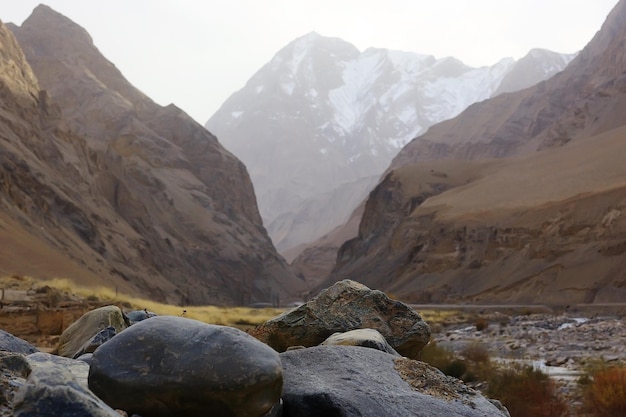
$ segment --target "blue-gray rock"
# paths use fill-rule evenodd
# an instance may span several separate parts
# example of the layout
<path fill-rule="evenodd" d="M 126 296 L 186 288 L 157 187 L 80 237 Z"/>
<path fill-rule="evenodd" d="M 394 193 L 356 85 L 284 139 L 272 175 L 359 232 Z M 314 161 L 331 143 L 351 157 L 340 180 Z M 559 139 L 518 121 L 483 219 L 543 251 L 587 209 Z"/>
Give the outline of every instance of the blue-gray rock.
<path fill-rule="evenodd" d="M 358 329 L 342 333 L 335 333 L 325 340 L 321 345 L 331 345 L 356 346 L 376 349 L 393 355 L 400 356 L 389 344 L 383 336 L 377 330 L 371 329 Z"/>
<path fill-rule="evenodd" d="M 87 353 L 93 353 L 94 350 L 100 346 L 114 337 L 117 333 L 116 329 L 112 325 L 99 332 L 86 342 L 73 357 L 75 359 Z"/>
<path fill-rule="evenodd" d="M 76 381 L 86 389 L 88 389 L 88 380 L 89 366 L 86 362 L 41 352 L 38 352 L 33 354 L 26 356 L 26 360 L 32 369 L 49 368 L 53 368 L 56 366 L 60 366 L 69 371 L 74 377 Z"/>
<path fill-rule="evenodd" d="M 37 367 L 31 372 L 26 382 L 17 392 L 14 399 L 14 417 L 56 417 L 60 416 L 101 417 L 119 417 L 118 413 L 108 406 L 82 385 L 78 383 L 71 372 L 60 365 L 50 364 L 51 365 Z"/>
<path fill-rule="evenodd" d="M 281 353 L 291 346 L 317 346 L 334 333 L 366 328 L 374 329 L 380 332 L 391 346 L 401 355 L 411 358 L 416 358 L 421 350 L 430 341 L 430 328 L 417 312 L 407 305 L 398 301 L 392 300 L 380 291 L 371 289 L 357 282 L 350 280 L 343 280 L 320 292 L 317 296 L 301 306 L 270 320 L 254 329 L 251 334 Z"/>
<path fill-rule="evenodd" d="M 119 307 L 115 306 L 106 306 L 91 311 L 83 315 L 75 322 L 70 325 L 60 336 L 58 352 L 60 356 L 72 358 L 97 334 L 104 329 L 108 327 L 114 327 L 117 333 L 127 328 L 129 324 Z"/>
<path fill-rule="evenodd" d="M 40 351 L 39 350 L 26 341 L 11 334 L 3 330 L 0 330 L 0 351 L 6 351 L 15 353 L 28 354 Z"/>
<path fill-rule="evenodd" d="M 137 310 L 126 313 L 127 318 L 130 320 L 131 324 L 153 317 L 157 316 L 156 313 L 148 311 L 149 310 L 145 309 L 143 310 Z"/>
<path fill-rule="evenodd" d="M 97 349 L 93 354 L 89 376 L 89 388 L 113 408 L 126 410 L 129 414 L 136 413 L 144 417 L 182 415 L 190 417 L 197 416 L 264 416 L 279 402 L 282 386 L 282 369 L 278 353 L 242 331 L 233 328 L 208 324 L 180 317 L 158 316 L 136 323 Z"/>
<path fill-rule="evenodd" d="M 508 413 L 499 409 L 481 394 L 466 386 L 459 380 L 445 375 L 438 370 L 422 362 L 396 356 L 373 349 L 348 346 L 318 346 L 309 348 L 289 351 L 280 354 L 284 370 L 283 417 L 307 417 L 330 416 L 355 417 L 444 417 L 508 417 Z"/>

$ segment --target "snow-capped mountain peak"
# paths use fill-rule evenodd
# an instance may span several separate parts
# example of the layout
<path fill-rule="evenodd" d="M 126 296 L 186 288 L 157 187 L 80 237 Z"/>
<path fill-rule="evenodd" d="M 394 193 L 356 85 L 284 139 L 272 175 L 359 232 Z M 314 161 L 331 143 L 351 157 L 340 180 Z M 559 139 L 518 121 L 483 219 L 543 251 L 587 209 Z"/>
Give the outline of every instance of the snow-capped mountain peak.
<path fill-rule="evenodd" d="M 319 220 L 304 233 L 295 236 L 286 224 L 307 224 L 305 212 L 311 208 L 310 199 L 348 183 L 376 177 L 386 169 L 392 159 L 405 144 L 434 124 L 457 115 L 470 105 L 505 91 L 528 87 L 564 68 L 571 58 L 544 50 L 534 50 L 518 61 L 506 57 L 492 66 L 473 68 L 452 57 L 436 58 L 429 55 L 375 48 L 369 48 L 362 52 L 349 43 L 337 38 L 328 38 L 312 32 L 293 41 L 278 52 L 274 58 L 251 78 L 244 88 L 231 96 L 205 126 L 219 137 L 221 142 L 247 165 L 256 190 L 260 212 L 277 247 L 284 249 L 315 238 L 343 219 L 333 219 L 326 228 Z M 338 217 L 348 215 L 337 209 Z"/>

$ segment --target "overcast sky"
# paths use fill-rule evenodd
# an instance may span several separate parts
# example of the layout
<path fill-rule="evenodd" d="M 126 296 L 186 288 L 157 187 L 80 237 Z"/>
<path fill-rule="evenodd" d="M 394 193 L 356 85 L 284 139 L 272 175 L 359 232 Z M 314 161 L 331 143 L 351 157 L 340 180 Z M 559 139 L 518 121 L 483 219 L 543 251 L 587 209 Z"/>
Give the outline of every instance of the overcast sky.
<path fill-rule="evenodd" d="M 248 79 L 290 41 L 311 31 L 346 40 L 362 50 L 372 46 L 434 55 L 439 58 L 451 55 L 472 66 L 491 65 L 504 57 L 520 58 L 533 48 L 543 48 L 570 54 L 582 49 L 599 29 L 617 0 L 384 0 L 166 0 L 48 0 L 44 3 L 86 28 L 102 53 L 119 68 L 131 83 L 162 105 L 176 104 L 203 125 L 232 93 L 242 88 Z M 20 25 L 41 1 L 21 0 L 0 0 L 0 20 Z"/>

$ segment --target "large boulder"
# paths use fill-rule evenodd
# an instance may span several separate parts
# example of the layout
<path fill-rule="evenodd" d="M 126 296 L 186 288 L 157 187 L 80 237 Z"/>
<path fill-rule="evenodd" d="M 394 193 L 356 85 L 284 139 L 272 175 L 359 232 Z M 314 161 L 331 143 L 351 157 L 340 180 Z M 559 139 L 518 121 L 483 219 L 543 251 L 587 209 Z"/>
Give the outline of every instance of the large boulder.
<path fill-rule="evenodd" d="M 0 351 L 6 351 L 14 353 L 28 354 L 40 351 L 40 350 L 24 340 L 13 335 L 12 334 L 0 329 Z"/>
<path fill-rule="evenodd" d="M 350 280 L 343 280 L 322 291 L 314 298 L 294 310 L 285 313 L 255 328 L 251 334 L 281 353 L 291 346 L 317 346 L 334 333 L 366 328 L 374 329 L 380 332 L 394 349 L 402 355 L 411 358 L 416 358 L 423 347 L 430 341 L 430 328 L 417 312 L 404 303 L 390 299 L 383 293 L 377 290 L 372 290 L 357 282 Z"/>
<path fill-rule="evenodd" d="M 118 413 L 112 409 L 76 380 L 72 373 L 60 364 L 50 364 L 46 366 L 39 366 L 33 369 L 25 383 L 15 394 L 13 415 L 17 417 L 47 417 L 70 416 L 93 417 L 119 417 Z"/>
<path fill-rule="evenodd" d="M 182 317 L 161 316 L 138 322 L 93 352 L 89 376 L 89 388 L 112 407 L 139 414 L 143 417 L 182 415 L 190 417 L 197 416 L 264 416 L 279 402 L 282 389 L 282 368 L 278 353 L 249 335 L 235 328 L 207 324 Z"/>
<path fill-rule="evenodd" d="M 435 416 L 458 417 L 508 417 L 508 411 L 500 408 L 476 391 L 464 385 L 461 381 L 445 375 L 438 370 L 422 362 L 396 356 L 373 349 L 345 346 L 318 346 L 305 349 L 291 350 L 280 354 L 284 370 L 283 417 L 306 417 L 329 416 L 356 417 L 430 417 Z"/>
<path fill-rule="evenodd" d="M 369 329 L 359 329 L 341 333 L 335 333 L 320 344 L 323 345 L 357 346 L 376 349 L 393 355 L 400 356 L 389 344 L 383 336 L 377 330 Z"/>
<path fill-rule="evenodd" d="M 108 327 L 113 327 L 117 333 L 127 328 L 129 324 L 128 320 L 124 316 L 121 310 L 116 306 L 105 306 L 86 313 L 68 327 L 61 335 L 59 341 L 58 354 L 65 357 L 74 358 L 93 337 Z"/>

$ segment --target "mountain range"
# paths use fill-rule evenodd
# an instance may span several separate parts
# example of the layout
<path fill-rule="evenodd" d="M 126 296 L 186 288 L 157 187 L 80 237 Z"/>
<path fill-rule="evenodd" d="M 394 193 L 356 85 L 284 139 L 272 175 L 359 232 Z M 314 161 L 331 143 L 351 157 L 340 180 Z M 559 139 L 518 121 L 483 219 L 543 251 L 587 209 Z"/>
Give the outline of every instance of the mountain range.
<path fill-rule="evenodd" d="M 356 277 L 367 285 L 391 292 L 412 302 L 539 303 L 562 304 L 623 302 L 626 298 L 626 143 L 626 49 L 626 1 L 622 0 L 614 8 L 599 32 L 563 72 L 526 90 L 500 95 L 473 105 L 456 117 L 436 125 L 406 145 L 393 161 L 360 210 L 354 213 L 350 224 L 333 232 L 345 239 L 358 223 L 358 230 L 339 247 L 331 274 L 321 286 L 348 276 Z M 320 270 L 320 257 L 332 252 L 332 236 L 327 236 L 325 241 L 302 256 L 300 268 L 304 271 Z"/>
<path fill-rule="evenodd" d="M 529 87 L 561 71 L 574 57 L 539 49 L 533 50 L 520 60 L 505 58 L 492 66 L 472 68 L 451 57 L 437 59 L 430 55 L 371 48 L 361 52 L 353 45 L 340 39 L 309 33 L 285 46 L 237 92 L 233 94 L 207 122 L 206 128 L 217 135 L 225 146 L 246 164 L 253 182 L 262 218 L 276 247 L 290 260 L 298 251 L 297 246 L 318 238 L 346 220 L 359 202 L 364 199 L 401 148 L 432 125 L 457 115 L 470 105 L 496 95 Z"/>
<path fill-rule="evenodd" d="M 38 278 L 65 277 L 81 284 L 115 287 L 125 292 L 177 304 L 243 304 L 284 300 L 304 289 L 274 248 L 262 224 L 246 167 L 220 145 L 216 138 L 174 105 L 161 107 L 130 84 L 113 64 L 101 55 L 84 29 L 46 6 L 40 4 L 20 27 L 10 24 L 0 26 L 0 107 L 0 172 L 2 191 L 0 195 L 0 271 L 5 274 L 32 275 Z"/>

